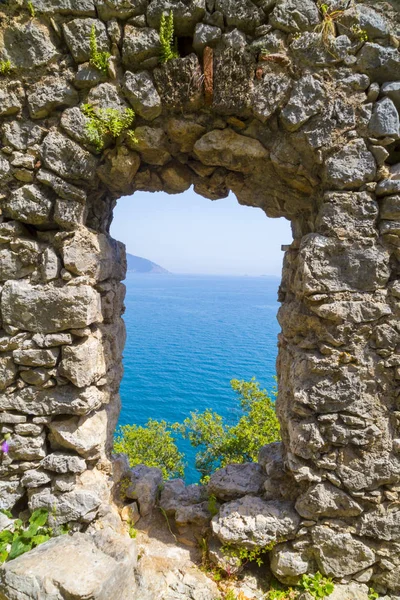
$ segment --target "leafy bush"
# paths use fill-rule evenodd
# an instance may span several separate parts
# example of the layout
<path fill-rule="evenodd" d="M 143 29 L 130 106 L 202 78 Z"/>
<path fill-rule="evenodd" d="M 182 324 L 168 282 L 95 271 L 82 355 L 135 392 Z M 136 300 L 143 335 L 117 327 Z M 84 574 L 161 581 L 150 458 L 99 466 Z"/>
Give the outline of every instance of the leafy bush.
<path fill-rule="evenodd" d="M 332 593 L 334 589 L 334 585 L 332 579 L 325 577 L 319 572 L 312 575 L 303 574 L 301 581 L 301 587 L 310 594 L 313 598 L 320 599 L 326 598 L 328 596 Z"/>
<path fill-rule="evenodd" d="M 161 17 L 159 34 L 161 45 L 160 63 L 165 63 L 172 59 L 180 57 L 177 48 L 177 39 L 174 35 L 174 18 L 173 13 L 171 10 L 168 16 L 163 13 Z"/>
<path fill-rule="evenodd" d="M 119 137 L 122 133 L 126 131 L 129 137 L 134 141 L 136 140 L 134 131 L 129 129 L 133 124 L 135 116 L 135 112 L 129 108 L 124 109 L 104 108 L 96 108 L 89 104 L 84 104 L 81 109 L 83 113 L 89 120 L 86 126 L 86 132 L 90 141 L 99 152 L 104 148 L 104 140 L 106 136 L 110 136 L 115 139 Z"/>
<path fill-rule="evenodd" d="M 131 468 L 132 467 L 139 464 L 144 464 L 150 467 L 157 467 L 161 469 L 164 479 L 168 479 L 176 477 L 182 477 L 184 474 L 184 455 L 178 451 L 173 433 L 173 428 L 164 421 L 160 421 L 149 419 L 146 426 L 130 425 L 121 426 L 118 432 L 114 445 L 114 452 L 127 454 Z"/>
<path fill-rule="evenodd" d="M 98 46 L 95 26 L 93 25 L 91 29 L 90 37 L 89 41 L 90 43 L 90 63 L 92 66 L 106 74 L 108 73 L 108 65 L 111 54 L 108 52 L 101 52 L 98 50 Z"/>
<path fill-rule="evenodd" d="M 240 404 L 239 418 L 236 424 L 230 425 L 221 415 L 209 409 L 201 413 L 193 412 L 179 428 L 184 438 L 189 439 L 192 446 L 200 449 L 196 456 L 196 467 L 201 473 L 204 479 L 217 469 L 231 463 L 256 462 L 260 446 L 280 440 L 280 427 L 276 415 L 274 403 L 265 390 L 261 390 L 258 382 L 253 378 L 250 382 L 235 380 L 231 381 L 232 389 L 237 393 Z"/>
<path fill-rule="evenodd" d="M 0 564 L 12 560 L 50 539 L 53 535 L 53 531 L 47 524 L 49 513 L 46 509 L 38 509 L 32 513 L 27 524 L 24 524 L 21 519 L 14 520 L 14 531 L 4 530 L 0 533 Z M 9 518 L 12 518 L 11 512 L 3 511 Z M 66 533 L 65 529 L 62 533 Z"/>

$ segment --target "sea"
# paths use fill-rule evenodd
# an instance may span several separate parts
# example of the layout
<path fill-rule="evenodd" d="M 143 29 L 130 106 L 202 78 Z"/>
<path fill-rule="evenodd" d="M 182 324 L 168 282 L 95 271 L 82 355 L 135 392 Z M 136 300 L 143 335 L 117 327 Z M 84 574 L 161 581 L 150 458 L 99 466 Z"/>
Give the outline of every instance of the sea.
<path fill-rule="evenodd" d="M 124 316 L 127 332 L 127 341 L 124 353 L 124 375 L 121 387 L 122 408 L 119 424 L 145 424 L 149 418 L 165 420 L 169 422 L 181 422 L 192 412 L 211 408 L 232 422 L 238 417 L 238 399 L 230 386 L 230 379 L 248 379 L 255 377 L 266 390 L 271 391 L 275 384 L 277 345 L 277 336 L 280 330 L 276 317 L 279 306 L 277 299 L 279 277 L 244 277 L 128 273 L 126 281 L 126 311 Z M 196 450 L 186 441 L 178 439 L 178 445 L 186 458 L 185 479 L 188 484 L 198 482 L 200 475 L 194 466 Z"/>

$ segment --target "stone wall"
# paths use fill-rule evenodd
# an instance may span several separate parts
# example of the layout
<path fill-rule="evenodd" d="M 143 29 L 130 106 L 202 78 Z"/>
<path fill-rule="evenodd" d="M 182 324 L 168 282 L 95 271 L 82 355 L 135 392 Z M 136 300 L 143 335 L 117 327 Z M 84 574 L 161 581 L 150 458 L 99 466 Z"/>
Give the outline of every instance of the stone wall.
<path fill-rule="evenodd" d="M 398 399 L 400 372 L 399 286 L 400 210 L 400 91 L 399 14 L 394 2 L 349 4 L 336 23 L 336 37 L 324 42 L 322 14 L 314 0 L 32 0 L 30 11 L 23 0 L 10 0 L 0 5 L 0 58 L 11 62 L 12 70 L 0 77 L 1 155 L 0 280 L 1 284 L 0 381 L 0 421 L 3 433 L 11 434 L 9 454 L 3 455 L 0 470 L 0 507 L 15 511 L 47 507 L 55 524 L 70 523 L 78 529 L 93 521 L 110 500 L 110 445 L 119 410 L 118 389 L 122 373 L 124 276 L 126 267 L 123 245 L 113 240 L 108 232 L 116 199 L 139 190 L 181 193 L 193 185 L 196 192 L 214 201 L 233 192 L 241 204 L 259 207 L 270 217 L 284 216 L 292 221 L 294 241 L 286 252 L 280 293 L 279 384 L 278 410 L 283 432 L 283 457 L 279 468 L 270 470 L 263 501 L 290 503 L 293 527 L 274 549 L 274 570 L 281 579 L 298 576 L 287 565 L 304 571 L 317 568 L 338 578 L 352 577 L 400 592 L 399 536 L 400 446 Z M 81 110 L 86 103 L 96 109 L 136 110 L 135 135 L 105 136 L 103 151 L 96 150 L 86 128 L 90 120 Z M 159 26 L 161 15 L 173 8 L 180 57 L 160 66 Z M 99 50 L 111 52 L 107 74 L 90 65 L 89 36 L 94 25 Z M 343 6 L 340 1 L 327 0 L 328 13 Z"/>

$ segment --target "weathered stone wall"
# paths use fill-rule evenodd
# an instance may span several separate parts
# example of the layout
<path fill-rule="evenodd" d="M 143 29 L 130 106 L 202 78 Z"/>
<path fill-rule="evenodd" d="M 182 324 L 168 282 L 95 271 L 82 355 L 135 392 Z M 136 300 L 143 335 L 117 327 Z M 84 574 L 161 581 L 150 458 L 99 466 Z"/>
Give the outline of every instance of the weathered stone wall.
<path fill-rule="evenodd" d="M 179 193 L 193 185 L 196 192 L 214 201 L 233 191 L 241 204 L 260 207 L 271 217 L 284 216 L 292 221 L 294 241 L 286 253 L 280 292 L 279 387 L 278 409 L 283 431 L 283 463 L 263 459 L 269 477 L 263 500 L 277 503 L 292 516 L 290 527 L 276 530 L 273 566 L 282 581 L 316 568 L 335 577 L 356 577 L 400 592 L 399 550 L 400 434 L 398 427 L 399 329 L 400 168 L 399 131 L 400 89 L 399 16 L 394 3 L 349 5 L 336 23 L 337 35 L 327 46 L 320 36 L 322 14 L 313 0 L 32 0 L 34 17 L 20 0 L 1 3 L 0 57 L 14 68 L 0 79 L 1 155 L 0 279 L 1 283 L 0 410 L 1 432 L 11 434 L 9 455 L 3 455 L 0 470 L 0 507 L 16 511 L 46 506 L 57 523 L 73 522 L 77 528 L 92 521 L 109 502 L 110 446 L 119 408 L 118 392 L 124 336 L 123 312 L 125 261 L 123 245 L 110 238 L 108 231 L 116 198 L 140 190 Z M 82 108 L 86 102 L 96 108 L 135 109 L 136 142 L 125 133 L 116 141 L 107 135 L 101 152 L 91 145 Z M 160 14 L 173 8 L 181 57 L 160 66 Z M 112 54 L 107 75 L 90 65 L 89 35 L 94 24 L 99 48 Z M 330 11 L 343 6 L 338 0 L 326 0 Z M 357 26 L 366 31 L 368 42 L 357 31 Z"/>

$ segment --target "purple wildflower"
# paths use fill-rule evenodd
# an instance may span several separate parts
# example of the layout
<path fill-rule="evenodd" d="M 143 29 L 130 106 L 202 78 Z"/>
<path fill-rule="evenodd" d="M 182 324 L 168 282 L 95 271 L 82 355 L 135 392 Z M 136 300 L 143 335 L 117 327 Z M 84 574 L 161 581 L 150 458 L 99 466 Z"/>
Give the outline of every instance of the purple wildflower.
<path fill-rule="evenodd" d="M 1 450 L 4 454 L 8 454 L 10 447 L 8 441 L 5 440 L 1 445 Z"/>

